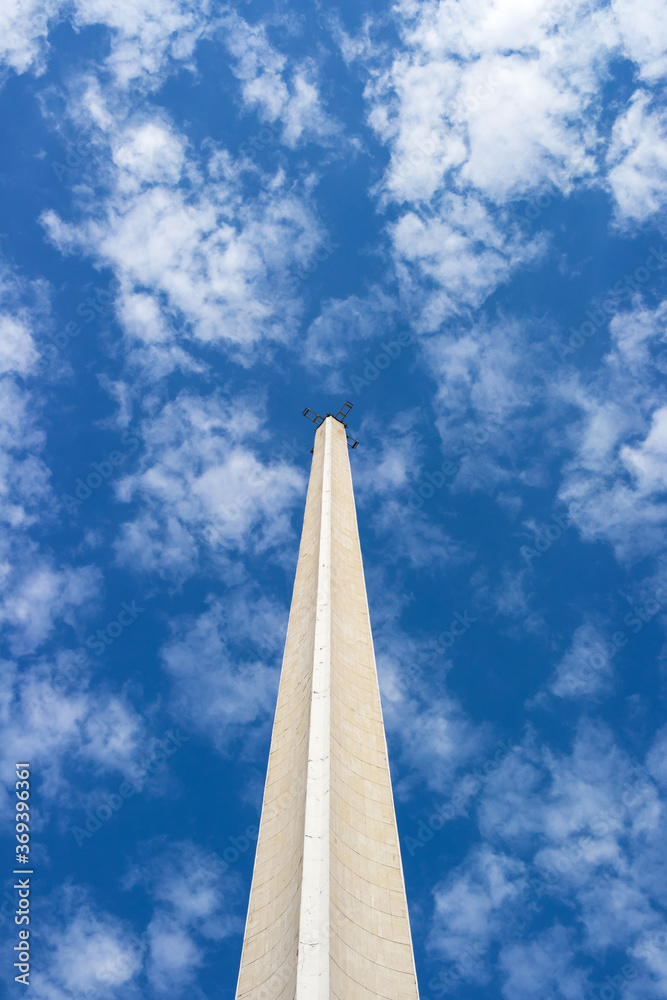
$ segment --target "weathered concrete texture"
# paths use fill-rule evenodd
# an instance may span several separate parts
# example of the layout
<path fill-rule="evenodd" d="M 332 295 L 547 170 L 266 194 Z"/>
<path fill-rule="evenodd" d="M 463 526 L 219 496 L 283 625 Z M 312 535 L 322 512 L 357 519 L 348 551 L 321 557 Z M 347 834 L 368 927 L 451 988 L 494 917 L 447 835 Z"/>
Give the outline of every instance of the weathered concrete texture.
<path fill-rule="evenodd" d="M 317 431 L 274 727 L 237 993 L 237 1000 L 417 1000 L 418 995 L 399 848 L 344 425 L 330 416 Z"/>

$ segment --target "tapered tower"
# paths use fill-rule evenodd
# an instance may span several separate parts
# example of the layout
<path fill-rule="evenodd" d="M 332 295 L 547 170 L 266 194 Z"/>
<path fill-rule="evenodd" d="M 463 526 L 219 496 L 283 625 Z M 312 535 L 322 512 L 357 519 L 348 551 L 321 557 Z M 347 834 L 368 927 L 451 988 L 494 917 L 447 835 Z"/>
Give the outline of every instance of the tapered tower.
<path fill-rule="evenodd" d="M 239 1000 L 419 1000 L 395 814 L 352 485 L 344 416 L 350 408 L 348 403 L 338 416 L 316 417 L 317 430 L 276 711 L 237 990 Z"/>

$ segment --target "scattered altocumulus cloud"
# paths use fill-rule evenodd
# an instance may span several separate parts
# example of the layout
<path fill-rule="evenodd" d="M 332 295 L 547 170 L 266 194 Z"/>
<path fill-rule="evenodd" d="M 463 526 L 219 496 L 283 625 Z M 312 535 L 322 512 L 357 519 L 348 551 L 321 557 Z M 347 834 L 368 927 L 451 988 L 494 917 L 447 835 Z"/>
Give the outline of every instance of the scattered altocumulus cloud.
<path fill-rule="evenodd" d="M 287 540 L 294 538 L 290 522 L 291 509 L 306 487 L 301 472 L 284 460 L 264 461 L 256 453 L 251 443 L 266 435 L 256 402 L 224 399 L 218 392 L 204 398 L 183 393 L 156 414 L 145 418 L 141 431 L 145 446 L 138 471 L 118 483 L 117 494 L 122 501 L 138 500 L 138 514 L 125 524 L 116 549 L 121 561 L 165 574 L 188 575 L 196 570 L 202 556 L 228 562 L 233 554 L 281 549 Z"/>
<path fill-rule="evenodd" d="M 254 598 L 245 587 L 237 596 L 226 602 L 213 598 L 209 599 L 209 608 L 196 618 L 186 617 L 173 623 L 173 636 L 161 651 L 164 666 L 173 683 L 171 709 L 177 719 L 184 719 L 207 735 L 219 751 L 227 753 L 236 741 L 242 740 L 246 750 L 253 745 L 257 727 L 265 726 L 274 711 L 278 684 L 278 660 L 286 629 L 286 613 L 264 601 Z"/>
<path fill-rule="evenodd" d="M 130 1000 L 136 1000 L 141 994 L 135 981 L 142 968 L 144 944 L 129 924 L 108 913 L 98 910 L 91 902 L 85 890 L 69 884 L 64 887 L 61 900 L 55 906 L 59 918 L 43 921 L 43 962 L 40 968 L 34 969 L 30 984 L 32 993 L 40 1000 L 67 1000 L 71 997 L 77 998 L 92 994 L 103 1000 L 111 1000 L 121 993 Z"/>

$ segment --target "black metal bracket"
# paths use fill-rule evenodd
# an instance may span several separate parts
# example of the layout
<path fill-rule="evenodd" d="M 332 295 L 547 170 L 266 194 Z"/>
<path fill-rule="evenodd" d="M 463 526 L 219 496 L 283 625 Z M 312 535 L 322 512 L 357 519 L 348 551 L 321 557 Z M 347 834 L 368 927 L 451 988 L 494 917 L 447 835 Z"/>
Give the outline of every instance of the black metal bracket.
<path fill-rule="evenodd" d="M 348 415 L 353 406 L 352 402 L 346 401 L 340 409 L 337 414 L 327 413 L 325 417 L 320 415 L 308 407 L 303 410 L 303 415 L 313 422 L 317 428 L 322 424 L 327 417 L 332 416 L 337 420 L 342 423 L 346 430 L 346 439 L 349 446 L 352 450 L 358 446 L 359 442 L 347 433 L 347 425 L 344 418 Z"/>
<path fill-rule="evenodd" d="M 316 427 L 319 427 L 325 418 L 321 416 L 314 411 L 307 407 L 304 410 L 302 415 L 306 416 L 309 419 L 314 423 Z"/>

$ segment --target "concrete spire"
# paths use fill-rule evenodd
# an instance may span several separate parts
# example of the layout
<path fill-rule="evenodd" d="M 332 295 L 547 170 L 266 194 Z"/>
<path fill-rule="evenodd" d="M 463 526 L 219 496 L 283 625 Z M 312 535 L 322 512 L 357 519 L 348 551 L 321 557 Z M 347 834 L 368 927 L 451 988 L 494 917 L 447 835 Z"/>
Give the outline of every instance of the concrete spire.
<path fill-rule="evenodd" d="M 329 415 L 317 430 L 275 718 L 236 1000 L 416 1000 L 418 994 L 380 700 L 344 424 Z"/>

